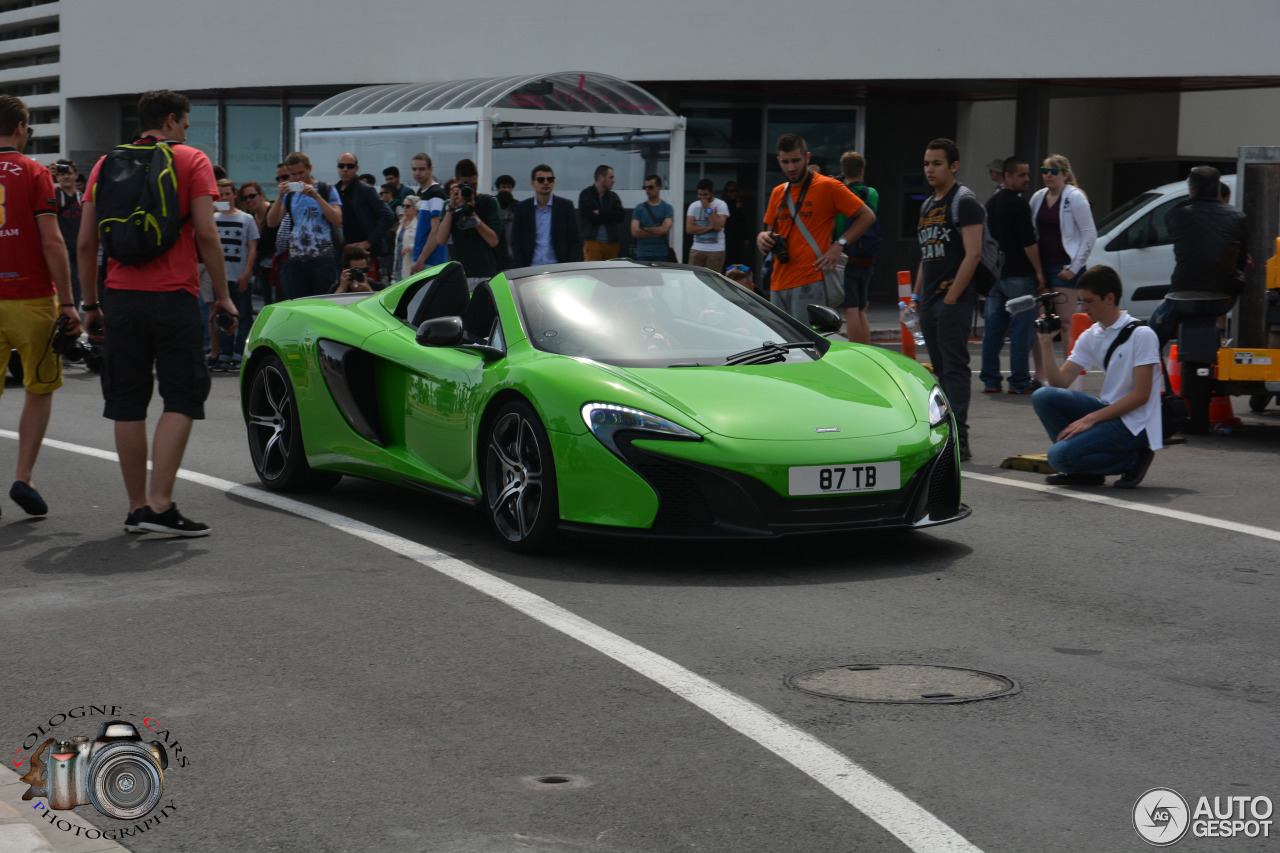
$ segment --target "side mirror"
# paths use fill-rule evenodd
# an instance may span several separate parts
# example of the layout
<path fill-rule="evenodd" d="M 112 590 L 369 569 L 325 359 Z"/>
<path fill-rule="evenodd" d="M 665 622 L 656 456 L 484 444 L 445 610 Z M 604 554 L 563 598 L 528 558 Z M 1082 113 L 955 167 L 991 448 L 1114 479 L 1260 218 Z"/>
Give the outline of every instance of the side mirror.
<path fill-rule="evenodd" d="M 447 316 L 426 320 L 419 328 L 416 335 L 416 340 L 419 345 L 430 347 L 452 347 L 463 343 L 464 333 L 462 318 L 458 316 Z"/>
<path fill-rule="evenodd" d="M 825 305 L 819 304 L 808 304 L 807 309 L 809 324 L 811 328 L 820 333 L 824 334 L 837 332 L 843 323 L 843 319 L 839 312 Z"/>

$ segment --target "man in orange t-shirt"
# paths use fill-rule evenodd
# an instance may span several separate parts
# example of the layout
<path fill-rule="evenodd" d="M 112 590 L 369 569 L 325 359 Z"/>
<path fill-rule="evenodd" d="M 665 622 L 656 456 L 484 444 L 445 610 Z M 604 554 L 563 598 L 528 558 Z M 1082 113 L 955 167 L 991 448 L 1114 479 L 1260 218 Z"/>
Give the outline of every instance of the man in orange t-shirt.
<path fill-rule="evenodd" d="M 778 237 L 782 237 L 786 244 L 787 260 L 782 260 L 775 251 L 772 278 L 773 303 L 804 322 L 807 315 L 807 304 L 827 304 L 823 275 L 826 270 L 835 267 L 847 244 L 859 239 L 876 219 L 875 213 L 839 180 L 809 172 L 810 154 L 803 138 L 793 132 L 781 136 L 777 144 L 777 159 L 787 181 L 772 190 L 764 219 L 767 229 L 758 234 L 757 245 L 762 253 L 773 251 Z M 783 192 L 789 192 L 800 219 L 822 253 L 816 255 L 793 219 Z M 831 240 L 837 214 L 848 216 L 851 225 L 838 240 Z"/>

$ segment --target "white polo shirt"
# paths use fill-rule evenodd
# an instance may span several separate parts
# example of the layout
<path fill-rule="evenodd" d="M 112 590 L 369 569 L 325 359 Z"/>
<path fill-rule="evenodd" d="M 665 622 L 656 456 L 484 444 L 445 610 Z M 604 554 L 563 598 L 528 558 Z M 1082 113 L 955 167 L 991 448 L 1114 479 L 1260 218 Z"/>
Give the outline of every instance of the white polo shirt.
<path fill-rule="evenodd" d="M 1117 348 L 1112 355 L 1109 368 L 1104 367 L 1103 361 L 1109 348 L 1124 327 L 1134 319 L 1126 311 L 1122 311 L 1118 319 L 1106 329 L 1096 322 L 1078 338 L 1068 360 L 1085 369 L 1105 369 L 1105 378 L 1100 398 L 1107 406 L 1123 398 L 1133 391 L 1133 368 L 1149 364 L 1156 365 L 1150 394 L 1146 404 L 1121 416 L 1122 422 L 1133 436 L 1146 429 L 1150 449 L 1157 450 L 1163 448 L 1162 431 L 1161 396 L 1163 385 L 1158 339 L 1154 331 L 1146 326 L 1137 327 L 1127 341 Z"/>

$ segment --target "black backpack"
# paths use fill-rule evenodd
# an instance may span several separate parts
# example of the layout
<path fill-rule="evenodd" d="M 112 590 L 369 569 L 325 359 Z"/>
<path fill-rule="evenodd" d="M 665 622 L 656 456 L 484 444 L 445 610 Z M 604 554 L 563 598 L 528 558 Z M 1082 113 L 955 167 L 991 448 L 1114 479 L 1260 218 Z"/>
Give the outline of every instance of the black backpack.
<path fill-rule="evenodd" d="M 173 153 L 167 142 L 148 137 L 137 142 L 118 146 L 104 157 L 93 192 L 98 220 L 98 236 L 106 256 L 126 265 L 136 265 L 152 260 L 164 253 L 178 240 L 187 218 L 180 216 L 178 181 Z"/>
<path fill-rule="evenodd" d="M 882 249 L 883 241 L 880 219 L 877 218 L 859 240 L 845 246 L 844 252 L 848 257 L 867 258 L 877 258 Z M 859 184 L 849 188 L 869 207 L 869 196 L 868 189 L 865 185 Z M 835 238 L 842 236 L 842 232 L 835 234 Z"/>

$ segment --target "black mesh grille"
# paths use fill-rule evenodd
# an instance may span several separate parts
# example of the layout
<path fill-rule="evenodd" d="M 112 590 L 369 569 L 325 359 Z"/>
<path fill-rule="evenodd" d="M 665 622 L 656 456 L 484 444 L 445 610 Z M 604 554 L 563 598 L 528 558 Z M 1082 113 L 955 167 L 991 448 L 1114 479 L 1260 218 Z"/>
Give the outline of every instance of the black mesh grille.
<path fill-rule="evenodd" d="M 959 511 L 959 478 L 956 468 L 956 452 L 954 439 L 949 439 L 934 463 L 930 479 L 927 503 L 927 513 L 931 519 L 935 521 L 951 517 Z"/>

